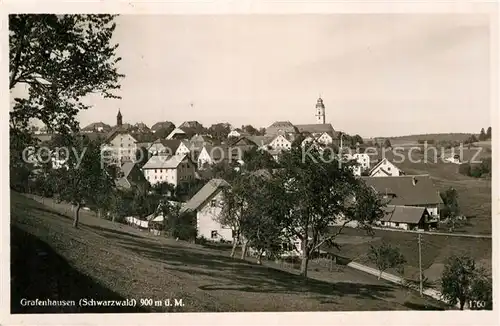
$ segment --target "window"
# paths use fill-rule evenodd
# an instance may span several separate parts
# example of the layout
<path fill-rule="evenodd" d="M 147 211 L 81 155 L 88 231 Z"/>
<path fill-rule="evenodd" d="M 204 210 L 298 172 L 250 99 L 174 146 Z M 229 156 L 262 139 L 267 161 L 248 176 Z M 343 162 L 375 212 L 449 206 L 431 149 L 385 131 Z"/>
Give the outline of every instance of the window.
<path fill-rule="evenodd" d="M 390 171 L 391 169 L 391 167 L 387 167 L 387 170 Z"/>
<path fill-rule="evenodd" d="M 216 230 L 212 230 L 211 233 L 211 238 L 213 239 L 217 238 L 217 231 Z"/>
<path fill-rule="evenodd" d="M 217 206 L 217 202 L 214 198 L 212 201 L 211 199 L 210 206 L 211 207 L 216 207 Z"/>
<path fill-rule="evenodd" d="M 154 169 L 154 172 L 157 173 L 157 169 Z"/>
<path fill-rule="evenodd" d="M 155 179 L 156 181 L 157 177 L 155 174 Z"/>
<path fill-rule="evenodd" d="M 396 227 L 399 227 L 399 223 L 397 221 L 395 224 Z"/>

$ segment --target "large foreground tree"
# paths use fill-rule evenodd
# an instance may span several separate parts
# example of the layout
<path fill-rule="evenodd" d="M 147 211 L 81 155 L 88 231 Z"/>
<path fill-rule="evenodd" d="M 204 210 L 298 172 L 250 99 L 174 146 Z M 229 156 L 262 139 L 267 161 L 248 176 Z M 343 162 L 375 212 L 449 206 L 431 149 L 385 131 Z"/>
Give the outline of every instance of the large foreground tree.
<path fill-rule="evenodd" d="M 111 41 L 116 26 L 113 15 L 66 15 L 44 14 L 18 14 L 9 16 L 9 68 L 9 87 L 11 92 L 18 87 L 25 91 L 25 96 L 14 99 L 14 106 L 10 113 L 10 129 L 27 130 L 31 119 L 39 119 L 51 130 L 65 133 L 77 130 L 78 124 L 75 118 L 78 112 L 89 107 L 81 99 L 90 94 L 99 94 L 105 97 L 118 97 L 112 92 L 120 88 L 119 81 L 122 76 L 117 70 L 117 64 L 121 59 L 115 54 L 118 45 Z"/>
<path fill-rule="evenodd" d="M 278 196 L 272 200 L 277 205 L 284 205 L 288 213 L 286 225 L 290 236 L 301 241 L 302 245 L 302 257 L 301 274 L 307 278 L 308 262 L 314 252 L 324 245 L 336 246 L 335 239 L 348 222 L 357 222 L 358 226 L 368 228 L 371 223 L 383 216 L 382 205 L 376 198 L 376 194 L 367 190 L 365 185 L 353 175 L 351 165 L 339 163 L 332 151 L 318 151 L 315 147 L 305 146 L 303 147 L 292 147 L 291 151 L 284 153 L 280 159 L 280 163 L 283 168 L 279 173 L 284 188 L 285 196 Z M 332 230 L 332 226 L 338 224 L 342 225 L 341 229 Z"/>

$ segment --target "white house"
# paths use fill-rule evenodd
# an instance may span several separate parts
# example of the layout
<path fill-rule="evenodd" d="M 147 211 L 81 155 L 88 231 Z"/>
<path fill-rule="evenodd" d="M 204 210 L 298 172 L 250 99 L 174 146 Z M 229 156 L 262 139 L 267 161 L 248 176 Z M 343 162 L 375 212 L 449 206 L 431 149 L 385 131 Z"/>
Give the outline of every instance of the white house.
<path fill-rule="evenodd" d="M 444 158 L 443 160 L 445 163 L 460 164 L 461 164 L 460 157 L 459 155 L 455 155 L 453 156 L 449 156 Z"/>
<path fill-rule="evenodd" d="M 234 129 L 230 131 L 228 135 L 228 138 L 233 137 L 235 137 L 236 138 L 241 136 L 241 134 L 238 130 Z"/>
<path fill-rule="evenodd" d="M 177 139 L 158 139 L 149 147 L 148 151 L 153 155 L 185 155 L 190 153 L 190 149 L 186 146 L 185 142 Z"/>
<path fill-rule="evenodd" d="M 219 221 L 223 206 L 223 189 L 231 186 L 225 181 L 221 179 L 212 179 L 193 196 L 183 207 L 181 211 L 184 212 L 191 212 L 196 214 L 196 223 L 198 236 L 214 241 L 232 241 L 233 237 L 233 230 L 230 226 L 222 225 Z"/>
<path fill-rule="evenodd" d="M 189 157 L 188 155 L 173 155 L 171 156 L 152 156 L 142 168 L 142 170 L 147 181 L 152 185 L 163 182 L 167 182 L 175 186 L 185 183 L 189 183 L 195 179 L 195 165 Z"/>
<path fill-rule="evenodd" d="M 281 135 L 278 135 L 267 145 L 273 149 L 278 150 L 287 150 L 291 149 L 292 142 L 284 135 L 280 134 Z"/>
<path fill-rule="evenodd" d="M 333 143 L 333 138 L 329 133 L 325 132 L 321 133 L 316 139 L 317 142 L 324 145 L 329 145 Z"/>
<path fill-rule="evenodd" d="M 384 158 L 371 169 L 369 175 L 371 177 L 380 177 L 395 176 L 399 176 L 404 175 L 404 172 L 388 160 Z"/>
<path fill-rule="evenodd" d="M 370 158 L 368 154 L 364 153 L 355 153 L 354 155 L 353 153 L 353 158 L 357 161 L 360 166 L 362 170 L 366 170 L 370 169 Z"/>

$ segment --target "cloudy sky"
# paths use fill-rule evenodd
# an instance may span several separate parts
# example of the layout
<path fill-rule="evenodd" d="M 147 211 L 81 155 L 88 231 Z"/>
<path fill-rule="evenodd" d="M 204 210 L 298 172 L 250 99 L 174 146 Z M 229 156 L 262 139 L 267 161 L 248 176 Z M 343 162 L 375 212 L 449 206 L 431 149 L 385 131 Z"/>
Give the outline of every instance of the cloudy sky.
<path fill-rule="evenodd" d="M 454 132 L 476 132 L 490 124 L 489 45 L 489 23 L 487 15 L 342 15 L 325 15 L 171 16 L 122 16 L 118 18 L 115 39 L 120 45 L 118 54 L 123 57 L 119 70 L 126 75 L 120 93 L 122 100 L 89 99 L 95 107 L 79 115 L 81 126 L 98 120 L 114 125 L 119 107 L 126 122 L 144 122 L 150 125 L 158 121 L 170 120 L 177 124 L 187 120 L 197 120 L 207 126 L 217 122 L 228 122 L 236 126 L 251 124 L 257 127 L 266 126 L 277 120 L 288 120 L 296 124 L 314 123 L 314 106 L 319 95 L 323 97 L 329 122 L 337 129 L 365 137 L 405 135 L 415 133 Z"/>

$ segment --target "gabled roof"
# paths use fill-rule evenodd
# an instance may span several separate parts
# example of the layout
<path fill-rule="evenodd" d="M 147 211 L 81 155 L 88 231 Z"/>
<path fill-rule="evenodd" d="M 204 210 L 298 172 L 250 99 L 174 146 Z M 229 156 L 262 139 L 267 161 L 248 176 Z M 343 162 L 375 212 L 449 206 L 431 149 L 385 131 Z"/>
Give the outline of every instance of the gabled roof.
<path fill-rule="evenodd" d="M 425 207 L 418 207 L 395 205 L 389 205 L 384 208 L 385 214 L 381 221 L 390 222 L 405 223 L 418 224 L 426 212 L 428 213 Z"/>
<path fill-rule="evenodd" d="M 386 158 L 385 158 L 381 160 L 378 163 L 372 167 L 369 172 L 370 174 L 378 168 L 385 162 L 387 162 L 394 166 L 396 168 L 400 171 L 403 171 L 393 163 L 391 162 Z M 389 175 L 390 174 L 386 171 L 382 169 L 385 174 Z"/>
<path fill-rule="evenodd" d="M 383 195 L 387 194 L 394 195 L 389 199 L 389 204 L 394 205 L 405 205 L 409 206 L 416 205 L 443 204 L 442 200 L 429 175 L 417 175 L 413 176 L 409 175 L 402 176 L 362 177 L 360 178 L 369 186 L 373 187 L 379 194 Z"/>
<path fill-rule="evenodd" d="M 261 147 L 267 145 L 272 142 L 275 138 L 275 136 L 271 135 L 268 135 L 264 136 L 251 136 L 245 137 L 248 139 L 258 146 L 259 147 Z"/>
<path fill-rule="evenodd" d="M 219 161 L 231 159 L 241 159 L 244 151 L 244 149 L 237 146 L 224 146 L 226 145 L 217 146 L 205 145 L 204 147 L 207 152 L 213 161 L 214 160 Z M 240 155 L 241 152 L 241 157 Z"/>
<path fill-rule="evenodd" d="M 136 165 L 136 163 L 132 162 L 126 162 L 122 164 L 121 169 L 121 170 L 123 173 L 124 174 L 123 177 L 127 178 L 131 172 L 132 170 Z"/>
<path fill-rule="evenodd" d="M 211 198 L 224 188 L 230 186 L 225 180 L 221 179 L 212 179 L 204 185 L 181 209 L 182 212 L 195 211 L 199 209 L 205 203 Z"/>
<path fill-rule="evenodd" d="M 186 155 L 174 155 L 170 156 L 152 156 L 142 168 L 143 170 L 148 169 L 173 169 L 177 168 L 180 163 L 187 157 L 188 159 L 190 158 Z"/>
<path fill-rule="evenodd" d="M 175 154 L 178 148 L 181 144 L 182 143 L 181 140 L 175 139 L 156 139 L 152 145 L 159 143 L 161 143 L 165 148 L 169 149 L 171 154 Z"/>

